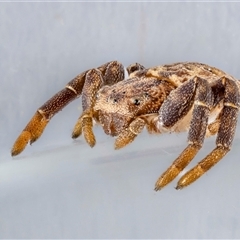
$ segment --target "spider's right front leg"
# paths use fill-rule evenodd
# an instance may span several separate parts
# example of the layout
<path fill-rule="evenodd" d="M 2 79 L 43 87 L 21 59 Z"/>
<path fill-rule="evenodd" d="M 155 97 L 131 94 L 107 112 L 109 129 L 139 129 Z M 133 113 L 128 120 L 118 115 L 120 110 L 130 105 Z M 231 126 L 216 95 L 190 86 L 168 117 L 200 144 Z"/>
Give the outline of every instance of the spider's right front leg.
<path fill-rule="evenodd" d="M 93 119 L 99 118 L 94 111 L 93 108 L 96 101 L 96 97 L 97 93 L 102 86 L 107 85 L 112 85 L 124 79 L 124 67 L 118 62 L 114 61 L 97 69 L 93 69 L 89 71 L 86 75 L 85 83 L 83 88 L 82 99 L 82 104 L 83 112 L 76 123 L 72 133 L 72 138 L 77 138 L 83 133 L 85 139 L 91 148 L 94 146 L 96 142 L 95 137 L 93 133 Z M 101 69 L 104 68 L 104 70 Z"/>
<path fill-rule="evenodd" d="M 13 146 L 11 151 L 11 155 L 14 156 L 20 154 L 25 148 L 28 143 L 32 144 L 34 142 L 41 136 L 45 128 L 50 120 L 56 113 L 62 109 L 69 103 L 81 95 L 85 79 L 86 72 L 82 72 L 84 73 L 80 74 L 67 84 L 65 88 L 60 91 L 51 98 L 38 109 L 35 114 L 23 130 L 22 132 L 16 140 Z"/>
<path fill-rule="evenodd" d="M 19 136 L 16 140 L 12 148 L 11 152 L 12 156 L 18 155 L 23 151 L 28 143 L 32 144 L 34 142 L 40 137 L 51 118 L 59 111 L 63 109 L 68 103 L 77 98 L 81 95 L 82 91 L 84 92 L 83 101 L 83 106 L 89 106 L 89 101 L 93 101 L 87 96 L 92 96 L 93 92 L 84 89 L 95 89 L 96 86 L 92 86 L 88 88 L 89 82 L 88 80 L 94 71 L 98 72 L 106 81 L 112 78 L 113 84 L 116 78 L 110 74 L 114 74 L 115 68 L 123 69 L 122 65 L 115 61 L 113 62 L 107 63 L 93 70 L 86 71 L 80 74 L 67 84 L 65 88 L 57 93 L 37 110 L 35 114 Z M 85 117 L 84 121 L 86 126 L 89 126 L 89 119 Z M 84 110 L 89 110 L 89 107 L 84 107 Z M 121 75 L 120 78 L 124 78 Z M 110 70 L 108 70 L 110 65 Z M 124 73 L 124 69 L 122 72 Z"/>

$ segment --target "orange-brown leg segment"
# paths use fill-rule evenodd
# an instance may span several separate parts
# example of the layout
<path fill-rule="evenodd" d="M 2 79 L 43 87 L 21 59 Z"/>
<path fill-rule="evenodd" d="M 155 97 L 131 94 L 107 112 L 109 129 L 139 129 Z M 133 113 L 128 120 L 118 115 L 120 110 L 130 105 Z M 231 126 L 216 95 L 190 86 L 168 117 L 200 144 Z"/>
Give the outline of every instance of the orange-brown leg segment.
<path fill-rule="evenodd" d="M 12 153 L 11 151 L 12 156 L 13 156 L 17 155 L 23 151 L 28 142 L 32 143 L 38 139 L 41 135 L 48 122 L 48 120 L 38 111 L 37 111 L 31 120 L 16 140 L 12 148 Z"/>
<path fill-rule="evenodd" d="M 205 136 L 208 120 L 209 112 L 212 102 L 211 88 L 210 87 L 206 80 L 196 77 L 193 79 L 196 85 L 196 93 L 193 98 L 195 99 L 194 104 L 193 113 L 188 136 L 188 141 L 189 143 L 187 147 L 180 155 L 164 173 L 160 176 L 155 185 L 155 190 L 157 191 L 161 189 L 177 177 L 180 172 L 186 167 L 195 156 L 200 149 L 203 143 Z M 176 98 L 178 98 L 181 91 L 181 86 L 178 90 Z M 172 117 L 177 120 L 182 118 L 182 115 Z M 186 90 L 188 85 L 184 85 L 182 89 L 186 94 Z M 192 87 L 193 88 L 191 80 L 189 82 L 189 87 L 191 91 Z M 189 98 L 190 105 L 192 101 L 190 97 Z M 172 93 L 171 98 L 175 99 Z M 185 108 L 190 108 L 186 104 Z M 189 94 L 194 94 L 190 91 L 189 91 Z M 174 120 L 169 117 L 172 122 Z M 185 112 L 180 112 L 181 115 Z M 173 106 L 171 101 L 170 105 Z M 173 112 L 177 112 L 174 109 Z M 160 119 L 164 119 L 164 115 L 163 117 Z"/>
<path fill-rule="evenodd" d="M 115 141 L 115 149 L 119 149 L 124 147 L 128 144 L 132 142 L 136 137 L 139 133 L 140 134 L 143 129 L 145 125 L 146 124 L 144 120 L 140 118 L 137 118 L 131 122 L 128 128 L 127 128 L 118 135 Z"/>
<path fill-rule="evenodd" d="M 224 107 L 221 116 L 221 122 L 218 133 L 217 137 L 216 142 L 217 147 L 207 156 L 201 161 L 192 169 L 182 176 L 178 182 L 176 189 L 181 189 L 187 186 L 195 181 L 200 177 L 207 171 L 224 157 L 230 149 L 233 140 L 236 127 L 239 108 L 240 102 L 240 98 L 238 90 L 236 83 L 228 79 L 222 78 L 225 84 Z"/>
<path fill-rule="evenodd" d="M 160 190 L 176 178 L 179 174 L 190 162 L 195 156 L 199 150 L 201 148 L 197 145 L 191 144 L 190 143 L 180 155 L 172 164 L 161 176 L 157 181 L 155 185 L 155 189 L 156 191 Z"/>
<path fill-rule="evenodd" d="M 32 143 L 36 141 L 40 137 L 51 118 L 59 111 L 63 108 L 69 103 L 76 98 L 80 96 L 84 84 L 85 76 L 85 72 L 78 76 L 68 83 L 64 89 L 60 91 L 56 94 L 43 105 L 39 108 L 33 117 L 24 129 L 13 145 L 11 153 L 13 156 L 17 155 L 22 152 L 28 143 L 28 142 Z"/>
<path fill-rule="evenodd" d="M 177 184 L 176 190 L 181 189 L 189 185 L 195 181 L 199 178 L 207 171 L 225 156 L 230 149 L 226 148 L 220 146 L 216 148 L 206 157 L 193 168 L 181 177 Z"/>

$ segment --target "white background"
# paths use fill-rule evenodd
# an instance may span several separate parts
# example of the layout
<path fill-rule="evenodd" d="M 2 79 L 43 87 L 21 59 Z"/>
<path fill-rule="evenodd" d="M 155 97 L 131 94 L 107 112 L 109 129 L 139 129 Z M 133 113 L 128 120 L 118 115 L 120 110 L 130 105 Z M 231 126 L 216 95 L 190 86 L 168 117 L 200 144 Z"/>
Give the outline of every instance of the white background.
<path fill-rule="evenodd" d="M 119 60 L 126 66 L 137 61 L 147 67 L 181 61 L 198 61 L 220 68 L 240 79 L 240 3 L 110 3 L 50 3 L 0 3 L 0 238 L 240 238 L 240 195 L 239 191 L 240 175 L 239 149 L 240 143 L 238 130 L 231 152 L 218 164 L 194 184 L 180 191 L 175 190 L 176 180 L 160 192 L 153 191 L 155 182 L 160 175 L 172 162 L 186 146 L 187 134 L 150 136 L 145 131 L 130 145 L 119 151 L 113 151 L 114 139 L 105 135 L 100 127 L 95 128 L 97 144 L 92 150 L 81 137 L 76 142 L 71 139 L 71 131 L 81 111 L 81 100 L 76 100 L 54 117 L 39 140 L 17 157 L 11 158 L 10 151 L 13 143 L 37 109 L 55 93 L 80 72 L 112 60 Z M 214 148 L 214 137 L 206 141 L 204 146 L 188 169 Z"/>

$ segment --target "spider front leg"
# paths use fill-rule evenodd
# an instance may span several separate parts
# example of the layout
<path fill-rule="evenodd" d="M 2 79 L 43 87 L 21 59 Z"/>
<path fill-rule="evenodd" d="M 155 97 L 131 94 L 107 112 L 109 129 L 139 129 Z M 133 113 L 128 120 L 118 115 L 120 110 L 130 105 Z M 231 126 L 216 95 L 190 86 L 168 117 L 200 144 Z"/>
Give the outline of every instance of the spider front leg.
<path fill-rule="evenodd" d="M 42 134 L 45 128 L 50 120 L 56 113 L 62 109 L 73 100 L 80 96 L 85 85 L 86 77 L 91 70 L 89 70 L 80 74 L 67 84 L 65 88 L 56 94 L 37 110 L 37 111 L 30 121 L 16 140 L 12 148 L 11 152 L 12 156 L 19 155 L 30 141 L 30 145 L 37 140 Z M 116 74 L 119 69 L 123 69 L 123 67 L 119 62 L 114 61 L 105 64 L 101 66 L 94 70 L 103 76 L 104 82 L 112 81 L 114 84 L 114 81 L 118 81 L 119 78 L 123 79 L 124 69 Z M 89 121 L 87 117 L 83 122 L 87 122 L 83 125 L 89 126 Z M 88 105 L 88 103 L 83 103 L 83 104 Z M 86 128 L 89 129 L 89 127 Z"/>
<path fill-rule="evenodd" d="M 86 74 L 86 78 L 85 83 L 83 89 L 82 104 L 83 112 L 76 123 L 72 133 L 72 138 L 77 138 L 83 133 L 86 141 L 92 148 L 96 142 L 95 137 L 92 130 L 93 126 L 93 119 L 98 117 L 96 115 L 93 108 L 96 100 L 97 93 L 102 86 L 107 85 L 112 85 L 124 79 L 124 69 L 121 63 L 115 62 L 110 62 L 107 66 L 104 72 L 100 70 L 96 69 L 92 69 Z"/>
<path fill-rule="evenodd" d="M 35 114 L 19 136 L 16 140 L 12 148 L 11 152 L 12 156 L 20 154 L 25 148 L 29 141 L 31 144 L 37 140 L 42 134 L 45 128 L 52 117 L 69 103 L 81 95 L 82 89 L 84 84 L 86 72 L 82 72 L 84 73 L 80 74 L 67 84 L 65 88 L 57 93 L 37 110 Z"/>
<path fill-rule="evenodd" d="M 182 176 L 178 182 L 176 189 L 181 189 L 187 186 L 198 179 L 200 177 L 213 166 L 218 162 L 227 154 L 230 149 L 234 136 L 237 123 L 237 118 L 239 110 L 240 102 L 240 97 L 238 87 L 235 82 L 227 78 L 220 79 L 225 87 L 224 100 L 224 106 L 221 115 L 221 121 L 217 136 L 216 143 L 217 147 L 208 155 L 201 161 L 192 169 Z"/>
<path fill-rule="evenodd" d="M 200 149 L 203 143 L 205 136 L 208 122 L 208 118 L 213 99 L 212 98 L 211 88 L 206 80 L 202 79 L 198 77 L 195 77 L 184 84 L 175 90 L 171 92 L 169 96 L 160 109 L 160 122 L 162 122 L 164 126 L 171 127 L 173 126 L 189 112 L 193 106 L 192 119 L 190 123 L 190 127 L 188 137 L 188 145 L 185 149 L 180 155 L 164 173 L 160 177 L 157 181 L 155 185 L 155 189 L 156 191 L 161 189 L 173 180 L 190 162 L 195 156 Z"/>

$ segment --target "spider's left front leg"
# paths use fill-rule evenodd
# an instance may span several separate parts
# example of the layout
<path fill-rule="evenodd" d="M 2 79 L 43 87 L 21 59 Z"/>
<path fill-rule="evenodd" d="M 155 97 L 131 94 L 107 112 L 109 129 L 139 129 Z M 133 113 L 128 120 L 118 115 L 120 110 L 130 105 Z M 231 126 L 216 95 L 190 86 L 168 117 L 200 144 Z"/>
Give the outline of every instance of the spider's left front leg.
<path fill-rule="evenodd" d="M 66 85 L 64 89 L 61 90 L 52 97 L 40 107 L 18 137 L 15 141 L 11 151 L 12 156 L 18 155 L 25 149 L 26 145 L 30 142 L 30 144 L 34 143 L 42 134 L 45 128 L 51 119 L 55 114 L 61 110 L 68 104 L 72 101 L 77 98 L 81 95 L 83 86 L 85 81 L 85 77 L 87 70 L 77 76 Z"/>
<path fill-rule="evenodd" d="M 85 117 L 83 117 L 83 123 L 85 135 L 91 142 L 93 145 L 94 140 L 89 127 L 91 125 L 91 121 L 88 116 L 91 116 L 92 112 L 91 112 L 93 101 L 94 103 L 94 97 L 97 91 L 100 87 L 102 83 L 107 84 L 113 84 L 118 81 L 123 80 L 124 76 L 124 69 L 122 65 L 116 61 L 112 61 L 101 66 L 95 69 L 88 70 L 82 73 L 77 76 L 67 84 L 65 88 L 61 90 L 57 93 L 40 107 L 18 137 L 15 142 L 12 148 L 11 152 L 12 156 L 20 154 L 25 148 L 28 143 L 32 144 L 34 142 L 41 136 L 45 128 L 51 119 L 55 114 L 61 110 L 68 104 L 75 99 L 79 97 L 83 93 L 83 110 L 85 110 Z M 81 127 L 80 130 L 77 129 L 75 134 L 73 134 L 73 138 L 79 136 L 81 132 Z"/>
<path fill-rule="evenodd" d="M 137 117 L 139 118 L 134 119 L 127 128 L 120 133 L 117 137 L 115 141 L 115 148 L 116 150 L 124 147 L 128 144 L 132 142 L 137 136 L 137 135 L 141 133 L 143 129 L 146 124 L 145 120 L 141 119 L 143 118 Z"/>

